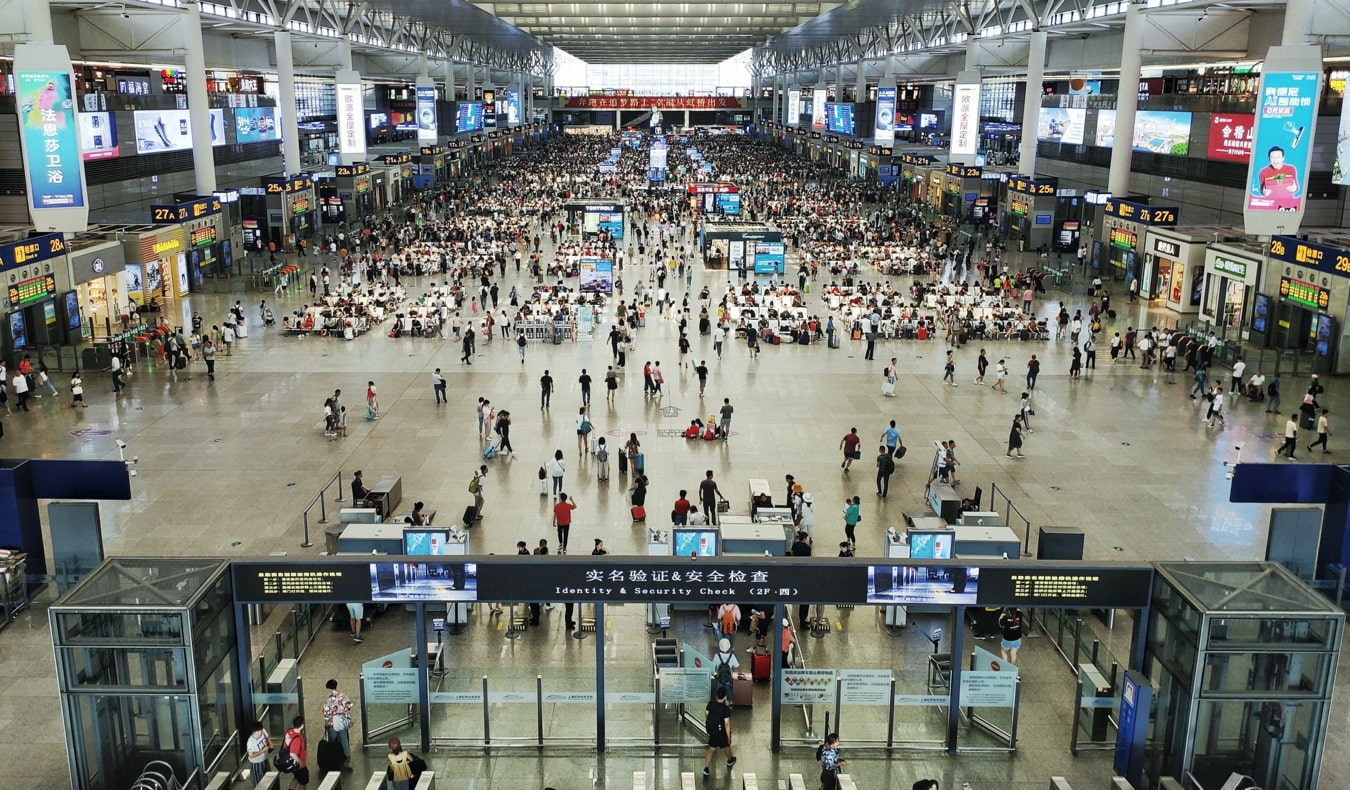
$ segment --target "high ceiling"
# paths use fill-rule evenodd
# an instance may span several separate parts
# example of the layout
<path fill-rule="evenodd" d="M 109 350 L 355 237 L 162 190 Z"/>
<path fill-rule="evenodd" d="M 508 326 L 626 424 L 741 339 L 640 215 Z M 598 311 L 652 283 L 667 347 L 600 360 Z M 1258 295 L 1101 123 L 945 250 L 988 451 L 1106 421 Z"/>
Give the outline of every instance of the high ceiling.
<path fill-rule="evenodd" d="M 474 3 L 480 8 L 561 49 L 586 62 L 596 64 L 663 63 L 715 64 L 821 15 L 840 3 L 804 2 L 731 2 L 727 0 L 608 2 L 601 0 L 584 0 L 580 2 L 514 2 Z"/>

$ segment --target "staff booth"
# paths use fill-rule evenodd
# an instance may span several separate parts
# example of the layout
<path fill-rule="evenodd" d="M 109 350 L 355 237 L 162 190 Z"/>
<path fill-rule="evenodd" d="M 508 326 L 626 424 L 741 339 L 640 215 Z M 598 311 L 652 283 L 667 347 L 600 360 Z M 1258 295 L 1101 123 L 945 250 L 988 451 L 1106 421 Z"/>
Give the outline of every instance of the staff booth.
<path fill-rule="evenodd" d="M 275 244 L 278 248 L 295 249 L 299 239 L 308 239 L 314 234 L 318 220 L 317 197 L 314 180 L 309 175 L 298 175 L 293 177 L 266 177 L 262 179 L 266 210 L 265 246 Z"/>
<path fill-rule="evenodd" d="M 945 166 L 945 184 L 942 213 L 964 220 L 967 219 L 976 199 L 982 195 L 985 185 L 982 178 L 982 167 L 978 166 L 950 163 Z"/>
<path fill-rule="evenodd" d="M 700 225 L 700 248 L 706 267 L 713 269 L 746 270 L 758 277 L 781 278 L 785 273 L 785 257 L 786 247 L 781 231 L 763 225 L 746 223 L 725 223 L 710 221 Z"/>
<path fill-rule="evenodd" d="M 1018 240 L 1019 248 L 1033 250 L 1043 247 L 1049 249 L 1053 246 L 1055 229 L 1054 222 L 1057 209 L 1057 178 L 1031 178 L 1019 175 L 1010 175 L 1003 185 L 1003 194 L 1006 199 L 1000 203 L 1000 224 L 1009 236 Z"/>
<path fill-rule="evenodd" d="M 1273 236 L 1269 245 L 1269 263 L 1264 268 L 1262 293 L 1274 299 L 1275 320 L 1271 325 L 1270 345 L 1275 348 L 1310 352 L 1313 356 L 1313 372 L 1350 373 L 1350 343 L 1344 342 L 1350 305 L 1350 238 L 1329 234 L 1315 236 L 1312 242 L 1286 236 Z M 1260 309 L 1260 296 L 1254 313 Z"/>
<path fill-rule="evenodd" d="M 621 199 L 597 200 L 572 200 L 564 203 L 565 223 L 569 234 L 588 240 L 597 238 L 601 233 L 605 233 L 618 244 L 625 237 L 625 204 Z"/>
<path fill-rule="evenodd" d="M 1181 227 L 1153 227 L 1148 229 L 1143 248 L 1149 252 L 1141 269 L 1140 294 L 1156 294 L 1164 303 L 1167 308 L 1179 313 L 1198 313 L 1202 303 L 1206 247 L 1215 240 L 1214 234 L 1203 228 Z M 1104 214 L 1103 227 L 1117 219 L 1109 214 Z M 1111 198 L 1103 207 L 1104 212 L 1115 201 Z"/>
<path fill-rule="evenodd" d="M 165 296 L 182 298 L 192 291 L 201 288 L 204 277 L 223 278 L 229 275 L 224 252 L 230 241 L 224 223 L 223 204 L 217 196 L 205 197 L 179 194 L 176 204 L 151 206 L 151 222 L 158 226 L 176 226 L 181 229 L 180 245 L 175 247 L 172 235 L 168 241 L 159 245 L 160 249 L 150 251 L 159 262 Z M 143 260 L 148 268 L 153 261 L 146 256 Z"/>
<path fill-rule="evenodd" d="M 386 154 L 381 156 L 379 160 L 385 167 L 390 185 L 391 204 L 400 202 L 412 193 L 413 156 L 409 151 L 396 154 Z"/>
<path fill-rule="evenodd" d="M 900 161 L 901 191 L 911 202 L 924 203 L 928 190 L 928 181 L 927 170 L 934 162 L 932 155 L 910 152 L 900 152 L 894 157 Z"/>
<path fill-rule="evenodd" d="M 73 309 L 73 317 L 79 318 L 78 302 L 72 289 L 70 268 L 67 258 L 68 248 L 61 233 L 36 235 L 0 246 L 0 272 L 6 284 L 5 319 L 0 335 L 5 359 L 9 362 L 9 370 L 15 370 L 18 360 L 26 351 L 72 343 L 67 316 Z"/>
<path fill-rule="evenodd" d="M 72 285 L 75 290 L 78 312 L 82 318 L 78 332 L 79 336 L 86 339 L 100 335 L 105 338 L 113 335 L 113 323 L 121 315 L 121 278 L 125 270 L 126 258 L 122 244 L 113 238 L 77 238 L 67 243 Z"/>
<path fill-rule="evenodd" d="M 365 216 L 374 210 L 373 181 L 372 168 L 369 162 L 355 162 L 348 164 L 340 164 L 335 167 L 334 184 L 336 188 L 336 196 L 341 204 L 343 213 L 346 217 L 357 218 Z M 325 221 L 329 221 L 333 212 L 325 210 Z"/>
<path fill-rule="evenodd" d="M 1096 260 L 1099 276 L 1105 281 L 1121 283 L 1126 290 L 1137 276 L 1140 280 L 1140 292 L 1145 293 L 1144 279 L 1141 275 L 1144 261 L 1145 238 L 1152 228 L 1175 227 L 1177 223 L 1179 209 L 1175 207 L 1155 207 L 1142 202 L 1111 197 L 1103 205 L 1103 220 L 1098 232 L 1098 240 L 1102 242 L 1101 257 Z"/>
<path fill-rule="evenodd" d="M 697 213 L 706 217 L 729 216 L 739 216 L 741 211 L 739 186 L 729 181 L 720 181 L 716 182 L 692 182 L 686 185 L 686 192 L 691 208 Z"/>
<path fill-rule="evenodd" d="M 446 151 L 441 145 L 425 145 L 420 147 L 417 172 L 414 178 L 415 186 L 420 189 L 426 189 L 447 178 Z M 464 140 L 459 140 L 460 145 L 464 146 Z"/>
<path fill-rule="evenodd" d="M 1250 329 L 1255 315 L 1253 302 L 1261 283 L 1261 265 L 1265 249 L 1264 244 L 1253 243 L 1226 243 L 1209 245 L 1205 253 L 1203 297 L 1200 312 L 1201 319 L 1212 325 L 1223 328 L 1223 337 L 1241 337 Z M 1264 304 L 1264 315 L 1269 316 L 1269 300 Z"/>
<path fill-rule="evenodd" d="M 866 147 L 860 158 L 863 167 L 875 175 L 880 185 L 884 187 L 897 183 L 900 179 L 900 167 L 893 154 L 893 148 L 889 146 L 872 145 Z"/>

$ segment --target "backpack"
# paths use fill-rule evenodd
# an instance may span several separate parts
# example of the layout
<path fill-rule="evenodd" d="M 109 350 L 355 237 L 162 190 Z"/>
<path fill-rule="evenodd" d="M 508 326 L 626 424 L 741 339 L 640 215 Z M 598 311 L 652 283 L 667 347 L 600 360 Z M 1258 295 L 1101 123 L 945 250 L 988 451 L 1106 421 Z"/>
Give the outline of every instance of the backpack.
<path fill-rule="evenodd" d="M 721 618 L 721 629 L 724 634 L 729 634 L 735 632 L 737 624 L 736 621 L 736 611 L 734 607 L 729 607 L 723 611 Z"/>
<path fill-rule="evenodd" d="M 519 347 L 523 348 L 528 344 L 525 337 L 523 334 L 519 336 L 518 335 L 517 344 Z"/>
<path fill-rule="evenodd" d="M 597 461 L 604 463 L 608 462 L 609 456 L 607 448 L 608 447 L 602 446 L 597 449 L 596 456 Z"/>
<path fill-rule="evenodd" d="M 882 462 L 882 472 L 885 474 L 892 474 L 895 472 L 896 466 L 893 458 L 888 453 Z"/>
<path fill-rule="evenodd" d="M 729 663 L 730 657 L 728 654 L 721 654 L 719 653 L 717 657 L 716 676 L 717 683 L 721 686 L 730 686 L 733 681 L 732 671 Z"/>
<path fill-rule="evenodd" d="M 1272 381 L 1267 388 L 1267 394 L 1271 396 L 1277 396 L 1279 393 L 1279 386 L 1278 381 Z"/>
<path fill-rule="evenodd" d="M 284 773 L 291 773 L 299 767 L 299 763 L 290 749 L 293 735 L 288 731 L 283 740 L 282 749 L 273 757 L 273 764 L 277 771 Z"/>
<path fill-rule="evenodd" d="M 468 486 L 469 493 L 477 494 L 481 488 L 480 477 L 476 473 L 472 478 Z"/>
<path fill-rule="evenodd" d="M 541 466 L 539 469 L 538 476 L 539 480 L 545 480 L 547 477 L 547 472 L 544 466 Z"/>

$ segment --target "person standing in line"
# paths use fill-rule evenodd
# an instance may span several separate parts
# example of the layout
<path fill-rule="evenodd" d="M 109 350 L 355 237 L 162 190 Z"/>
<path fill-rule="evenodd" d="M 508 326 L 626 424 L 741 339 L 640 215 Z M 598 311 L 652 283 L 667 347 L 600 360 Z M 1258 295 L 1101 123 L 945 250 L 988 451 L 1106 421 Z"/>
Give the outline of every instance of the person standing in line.
<path fill-rule="evenodd" d="M 1327 443 L 1331 434 L 1329 427 L 1329 410 L 1324 407 L 1321 411 L 1316 423 L 1317 440 L 1308 446 L 1308 451 L 1311 452 L 1313 448 L 1320 445 L 1323 449 L 1323 454 L 1331 454 Z"/>
<path fill-rule="evenodd" d="M 71 408 L 82 407 L 87 407 L 88 404 L 84 402 L 83 393 L 83 383 L 78 371 L 72 374 L 70 382 L 70 388 L 72 395 L 72 399 Z"/>
<path fill-rule="evenodd" d="M 249 765 L 249 771 L 250 785 L 256 788 L 268 772 L 268 756 L 274 747 L 261 721 L 254 721 L 250 727 L 250 734 L 246 743 L 246 755 Z"/>
<path fill-rule="evenodd" d="M 896 468 L 893 451 L 884 444 L 878 447 L 878 455 L 876 460 L 877 476 L 876 474 L 877 496 L 883 499 L 887 497 L 889 489 L 889 481 Z"/>
<path fill-rule="evenodd" d="M 700 482 L 699 490 L 700 502 L 710 524 L 716 525 L 718 521 L 716 504 L 718 500 L 726 501 L 726 497 L 722 495 L 714 479 L 714 470 L 706 470 L 705 479 Z"/>
<path fill-rule="evenodd" d="M 857 431 L 856 427 L 851 427 L 849 432 L 841 439 L 840 448 L 843 454 L 843 460 L 841 464 L 841 469 L 847 473 L 849 470 L 853 461 L 860 458 L 860 453 L 859 448 L 861 441 Z"/>
<path fill-rule="evenodd" d="M 1029 393 L 1025 391 L 1021 393 L 1021 398 L 1019 408 L 1019 412 L 1026 432 L 1029 433 L 1035 432 L 1031 429 L 1029 417 L 1033 411 L 1029 399 Z"/>
<path fill-rule="evenodd" d="M 553 380 L 548 369 L 546 369 L 540 379 L 541 395 L 541 410 L 545 410 L 549 408 L 553 391 Z"/>
<path fill-rule="evenodd" d="M 564 455 L 561 449 L 557 449 L 553 457 L 547 464 L 547 470 L 549 475 L 552 479 L 552 492 L 555 499 L 562 492 L 563 484 L 563 478 L 565 471 Z"/>
<path fill-rule="evenodd" d="M 446 394 L 447 382 L 439 367 L 433 371 L 432 378 L 434 396 L 436 405 L 449 402 Z"/>
<path fill-rule="evenodd" d="M 708 734 L 708 744 L 705 756 L 704 777 L 712 775 L 710 767 L 713 756 L 718 749 L 722 749 L 726 757 L 726 765 L 729 770 L 736 762 L 731 743 L 731 710 L 727 702 L 728 690 L 718 687 L 716 699 L 707 703 L 705 710 L 705 730 Z M 731 661 L 737 660 L 732 656 Z"/>
<path fill-rule="evenodd" d="M 1002 631 L 1001 654 L 1002 660 L 1016 666 L 1023 636 L 1023 624 L 1021 612 L 1015 607 L 1008 607 L 1000 614 L 999 625 Z"/>
<path fill-rule="evenodd" d="M 284 737 L 282 748 L 291 753 L 297 763 L 297 767 L 292 773 L 292 780 L 289 786 L 291 790 L 303 790 L 307 787 L 310 777 L 307 762 L 307 747 L 303 731 L 304 727 L 304 716 L 297 715 L 293 719 L 292 727 L 287 731 Z"/>
<path fill-rule="evenodd" d="M 574 500 L 569 500 L 567 493 L 558 492 L 558 501 L 553 508 L 553 520 L 557 536 L 560 554 L 566 554 L 572 519 L 572 512 L 577 506 Z"/>
<path fill-rule="evenodd" d="M 704 397 L 708 375 L 709 372 L 705 360 L 701 360 L 694 369 L 699 381 L 699 398 Z"/>
<path fill-rule="evenodd" d="M 582 403 L 583 408 L 589 408 L 591 400 L 591 388 L 592 378 L 584 367 L 578 380 L 581 389 Z"/>
<path fill-rule="evenodd" d="M 840 738 L 837 732 L 828 734 L 825 741 L 817 750 L 817 758 L 821 765 L 820 784 L 820 790 L 839 790 L 839 774 L 848 761 L 840 758 Z"/>
<path fill-rule="evenodd" d="M 1241 394 L 1242 388 L 1242 381 L 1245 375 L 1246 364 L 1242 357 L 1238 357 L 1235 361 L 1231 372 L 1230 391 L 1235 397 Z"/>
<path fill-rule="evenodd" d="M 996 382 L 991 387 L 1000 391 L 1004 394 L 1007 394 L 1006 385 L 1005 383 L 1008 375 L 1008 368 L 1004 359 L 999 359 L 996 365 Z"/>
<path fill-rule="evenodd" d="M 725 441 L 729 438 L 731 422 L 734 409 L 730 403 L 728 398 L 724 398 L 723 404 L 720 410 L 718 431 L 721 433 L 722 440 Z"/>
<path fill-rule="evenodd" d="M 344 758 L 343 771 L 351 770 L 351 752 L 349 732 L 353 722 L 351 716 L 352 704 L 350 698 L 338 689 L 338 681 L 330 678 L 325 685 L 329 692 L 323 705 L 322 714 L 325 730 L 325 738 L 329 740 L 337 740 L 342 747 Z"/>
<path fill-rule="evenodd" d="M 387 756 L 388 767 L 386 773 L 386 780 L 391 783 L 393 790 L 410 790 L 414 779 L 412 768 L 414 757 L 411 752 L 403 750 L 400 739 L 396 736 L 390 738 L 388 743 L 390 752 Z"/>
<path fill-rule="evenodd" d="M 844 516 L 844 527 L 847 539 L 852 549 L 856 550 L 856 536 L 855 534 L 856 526 L 861 519 L 860 507 L 861 501 L 859 496 L 855 496 L 851 499 L 846 499 L 846 506 L 843 512 Z"/>
<path fill-rule="evenodd" d="M 876 338 L 876 332 L 874 328 L 870 328 L 866 330 L 866 349 L 864 359 L 869 361 L 874 359 L 874 355 Z"/>
<path fill-rule="evenodd" d="M 1040 362 L 1035 354 L 1032 354 L 1027 366 L 1027 390 L 1034 390 L 1037 378 L 1038 378 L 1041 366 Z"/>
<path fill-rule="evenodd" d="M 943 383 L 956 387 L 957 385 L 954 379 L 954 352 L 951 350 L 947 350 L 944 368 Z"/>
<path fill-rule="evenodd" d="M 1012 458 L 1016 452 L 1015 457 L 1020 459 L 1026 457 L 1022 454 L 1021 449 L 1023 442 L 1023 431 L 1022 416 L 1019 414 L 1015 416 L 1010 432 L 1006 457 Z"/>
<path fill-rule="evenodd" d="M 973 382 L 977 385 L 982 385 L 985 381 L 985 377 L 989 362 L 987 358 L 985 349 L 981 347 L 977 361 L 977 375 Z"/>

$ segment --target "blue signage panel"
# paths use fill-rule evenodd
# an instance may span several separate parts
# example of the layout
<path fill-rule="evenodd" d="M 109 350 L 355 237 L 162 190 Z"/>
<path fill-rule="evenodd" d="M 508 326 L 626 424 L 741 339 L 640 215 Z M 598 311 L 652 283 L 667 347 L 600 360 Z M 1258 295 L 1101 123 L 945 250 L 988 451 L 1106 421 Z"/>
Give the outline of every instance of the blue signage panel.
<path fill-rule="evenodd" d="M 276 107 L 242 107 L 234 109 L 236 138 L 237 144 L 243 144 L 281 140 L 281 129 Z"/>
<path fill-rule="evenodd" d="M 66 255 L 67 249 L 62 234 L 45 234 L 28 238 L 21 241 L 0 245 L 0 270 L 23 266 Z"/>

